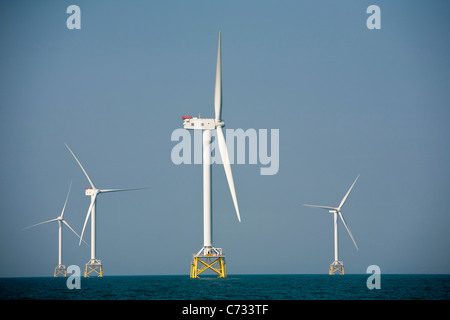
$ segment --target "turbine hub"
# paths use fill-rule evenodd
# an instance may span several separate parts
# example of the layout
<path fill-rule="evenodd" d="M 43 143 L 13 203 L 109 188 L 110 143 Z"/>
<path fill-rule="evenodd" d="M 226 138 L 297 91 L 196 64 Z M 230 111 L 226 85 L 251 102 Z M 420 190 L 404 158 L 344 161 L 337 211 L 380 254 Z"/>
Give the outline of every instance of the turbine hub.
<path fill-rule="evenodd" d="M 85 188 L 85 195 L 88 196 L 92 196 L 97 194 L 98 193 L 98 189 L 89 188 Z"/>
<path fill-rule="evenodd" d="M 225 125 L 225 123 L 221 120 L 215 120 L 215 124 L 216 128 L 220 126 L 220 127 L 224 127 Z"/>

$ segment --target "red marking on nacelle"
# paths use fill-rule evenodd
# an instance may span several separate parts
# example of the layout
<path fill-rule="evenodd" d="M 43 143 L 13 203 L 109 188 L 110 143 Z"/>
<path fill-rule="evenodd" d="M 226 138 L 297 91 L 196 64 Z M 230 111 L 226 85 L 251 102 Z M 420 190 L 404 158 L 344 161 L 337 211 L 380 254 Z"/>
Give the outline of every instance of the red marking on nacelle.
<path fill-rule="evenodd" d="M 182 116 L 182 118 L 183 120 L 188 119 L 192 119 L 192 116 Z"/>

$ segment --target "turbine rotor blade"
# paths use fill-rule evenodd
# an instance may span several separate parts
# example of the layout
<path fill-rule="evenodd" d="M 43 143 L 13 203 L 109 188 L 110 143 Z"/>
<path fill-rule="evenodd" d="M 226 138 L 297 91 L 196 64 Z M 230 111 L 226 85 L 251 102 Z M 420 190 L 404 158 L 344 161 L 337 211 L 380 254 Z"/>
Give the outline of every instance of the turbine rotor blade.
<path fill-rule="evenodd" d="M 216 70 L 215 91 L 214 101 L 215 109 L 215 120 L 220 120 L 221 118 L 222 98 L 222 94 L 221 73 L 221 32 L 219 32 L 218 48 L 217 63 Z"/>
<path fill-rule="evenodd" d="M 218 126 L 217 128 L 217 132 L 219 148 L 222 160 L 226 175 L 230 190 L 239 222 L 241 222 L 241 220 L 238 206 L 236 194 L 231 169 L 228 153 L 226 144 L 222 129 L 222 127 Z"/>
<path fill-rule="evenodd" d="M 56 218 L 54 219 L 53 219 L 46 221 L 35 224 L 24 228 L 25 229 L 31 228 L 36 226 L 39 225 L 55 221 L 59 220 Z"/>
<path fill-rule="evenodd" d="M 96 189 L 94 185 L 88 175 L 83 167 L 75 155 L 72 151 L 67 144 L 65 144 L 68 149 L 71 153 L 80 167 L 84 173 L 93 189 Z"/>
<path fill-rule="evenodd" d="M 304 206 L 319 208 L 325 209 L 328 210 L 336 210 L 339 209 L 334 207 L 328 206 L 323 206 L 315 205 L 305 204 L 301 204 Z"/>
<path fill-rule="evenodd" d="M 358 175 L 348 191 L 342 200 L 338 208 L 339 208 L 339 210 L 341 209 L 347 198 L 354 185 L 358 179 L 360 175 Z"/>
<path fill-rule="evenodd" d="M 140 190 L 145 189 L 147 188 L 128 188 L 126 189 L 102 189 L 98 191 L 101 193 L 116 192 L 125 191 Z"/>
<path fill-rule="evenodd" d="M 81 239 L 80 235 L 78 235 L 78 233 L 64 220 L 61 221 L 76 235 Z M 89 246 L 87 242 L 84 240 L 82 240 L 85 244 Z"/>
<path fill-rule="evenodd" d="M 66 198 L 63 209 L 62 208 L 61 218 L 63 217 L 65 210 L 65 209 L 69 196 L 72 184 L 72 182 L 71 180 L 67 196 L 66 197 Z"/>
<path fill-rule="evenodd" d="M 343 216 L 340 211 L 338 211 L 340 218 L 348 232 L 348 233 L 350 236 L 357 250 L 359 251 L 358 247 L 350 231 L 350 230 L 347 225 L 343 217 Z"/>
<path fill-rule="evenodd" d="M 96 195 L 95 195 L 91 197 L 91 201 L 86 217 L 83 227 L 82 232 L 80 238 L 79 245 L 81 245 L 81 243 L 85 229 L 87 222 L 90 216 L 91 212 L 92 209 L 96 199 Z"/>

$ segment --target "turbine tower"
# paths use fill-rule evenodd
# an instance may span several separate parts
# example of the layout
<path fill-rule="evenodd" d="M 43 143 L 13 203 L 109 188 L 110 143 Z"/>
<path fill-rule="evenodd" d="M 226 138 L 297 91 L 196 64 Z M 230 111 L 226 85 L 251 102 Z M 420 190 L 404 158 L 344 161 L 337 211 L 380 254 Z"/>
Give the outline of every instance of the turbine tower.
<path fill-rule="evenodd" d="M 96 253 L 96 207 L 97 195 L 102 193 L 106 193 L 124 191 L 139 190 L 143 188 L 123 189 L 100 189 L 96 188 L 83 167 L 75 155 L 72 151 L 67 144 L 65 144 L 68 149 L 73 156 L 85 175 L 89 182 L 92 188 L 85 188 L 85 195 L 91 197 L 91 201 L 85 220 L 81 235 L 79 244 L 81 244 L 82 239 L 88 219 L 91 218 L 91 259 L 87 262 L 84 274 L 84 277 L 88 277 L 92 274 L 101 277 L 103 276 L 103 271 L 102 264 L 101 260 L 97 258 Z"/>
<path fill-rule="evenodd" d="M 223 165 L 239 223 L 241 221 L 231 169 L 227 148 L 222 128 L 226 124 L 221 120 L 222 98 L 221 71 L 221 33 L 219 32 L 218 48 L 216 72 L 214 105 L 215 107 L 215 119 L 194 118 L 191 116 L 183 116 L 183 125 L 185 129 L 202 130 L 203 136 L 203 221 L 204 225 L 203 232 L 203 246 L 198 253 L 193 255 L 193 259 L 191 265 L 190 278 L 198 278 L 199 274 L 208 269 L 212 270 L 219 275 L 219 278 L 226 278 L 226 273 L 225 256 L 221 248 L 214 248 L 212 241 L 212 213 L 211 190 L 211 131 L 216 129 L 219 148 Z M 218 267 L 213 266 L 217 263 Z"/>
<path fill-rule="evenodd" d="M 349 194 L 356 182 L 359 177 L 359 174 L 348 191 L 343 198 L 340 203 L 338 207 L 324 206 L 315 205 L 303 204 L 305 206 L 314 207 L 324 209 L 329 211 L 329 213 L 333 213 L 334 219 L 334 260 L 330 266 L 329 274 L 332 275 L 338 272 L 342 275 L 344 274 L 344 267 L 343 262 L 338 259 L 338 214 L 357 250 L 358 250 L 357 245 L 349 229 L 341 212 L 341 208 L 342 208 Z"/>
<path fill-rule="evenodd" d="M 71 182 L 69 189 L 61 214 L 57 218 L 42 222 L 29 226 L 23 229 L 31 228 L 38 225 L 45 224 L 51 222 L 57 221 L 59 230 L 58 235 L 58 245 L 59 243 L 58 252 L 58 264 L 54 271 L 54 277 L 62 276 L 65 277 L 67 276 L 66 266 L 62 264 L 62 241 L 63 223 L 76 235 L 81 239 L 80 235 L 78 235 L 70 225 L 65 221 L 63 217 L 70 192 L 72 183 Z M 83 240 L 87 244 L 87 243 Z"/>

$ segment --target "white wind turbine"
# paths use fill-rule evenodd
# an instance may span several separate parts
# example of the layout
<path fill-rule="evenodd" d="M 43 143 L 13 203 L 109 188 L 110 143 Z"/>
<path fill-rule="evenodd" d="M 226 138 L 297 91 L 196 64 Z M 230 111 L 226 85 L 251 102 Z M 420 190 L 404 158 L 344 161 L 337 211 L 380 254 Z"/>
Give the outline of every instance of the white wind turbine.
<path fill-rule="evenodd" d="M 63 217 L 70 192 L 72 183 L 70 183 L 69 189 L 66 198 L 61 214 L 57 218 L 42 222 L 29 226 L 23 229 L 26 229 L 34 227 L 38 225 L 44 224 L 56 221 L 58 222 L 59 231 L 58 238 L 59 247 L 58 248 L 58 264 L 56 268 L 55 269 L 54 276 L 57 277 L 58 275 L 67 276 L 65 264 L 64 266 L 62 263 L 62 237 L 63 227 L 62 223 L 63 223 L 76 235 L 81 239 L 80 235 L 76 232 L 74 230 L 64 219 Z M 83 240 L 83 242 L 87 243 Z"/>
<path fill-rule="evenodd" d="M 96 274 L 102 278 L 103 272 L 101 260 L 97 259 L 96 254 L 96 207 L 97 195 L 101 193 L 106 193 L 124 191 L 139 190 L 143 188 L 116 189 L 100 189 L 96 188 L 83 167 L 75 155 L 72 151 L 67 144 L 65 144 L 68 149 L 73 156 L 85 175 L 89 182 L 92 188 L 85 188 L 85 195 L 91 197 L 91 201 L 85 220 L 80 239 L 80 243 L 83 236 L 88 219 L 91 218 L 91 257 L 89 261 L 86 265 L 84 276 L 87 277 L 92 273 Z"/>
<path fill-rule="evenodd" d="M 222 128 L 226 124 L 221 120 L 222 100 L 221 67 L 221 34 L 219 31 L 218 49 L 216 70 L 215 91 L 214 103 L 215 109 L 215 119 L 193 118 L 190 116 L 184 116 L 184 129 L 203 130 L 203 224 L 204 222 L 203 235 L 204 241 L 203 246 L 200 250 L 194 257 L 191 267 L 191 277 L 197 278 L 198 274 L 209 268 L 220 275 L 218 277 L 226 277 L 224 257 L 222 249 L 213 247 L 212 240 L 212 217 L 211 194 L 211 130 L 217 130 L 218 144 L 226 176 L 236 212 L 238 220 L 241 221 L 230 163 L 226 144 Z M 218 257 L 215 261 L 205 263 L 198 259 L 202 257 Z M 199 261 L 205 267 L 199 270 L 197 267 Z M 219 262 L 219 269 L 212 267 L 215 262 Z"/>
<path fill-rule="evenodd" d="M 356 182 L 359 177 L 359 174 L 341 201 L 338 207 L 324 206 L 304 204 L 302 205 L 306 206 L 319 208 L 327 210 L 331 213 L 333 213 L 334 219 L 334 260 L 330 266 L 329 275 L 333 274 L 336 272 L 340 272 L 340 274 L 344 274 L 343 262 L 338 260 L 338 214 L 357 250 L 359 249 L 349 229 L 341 212 L 341 210 L 348 196 Z"/>

